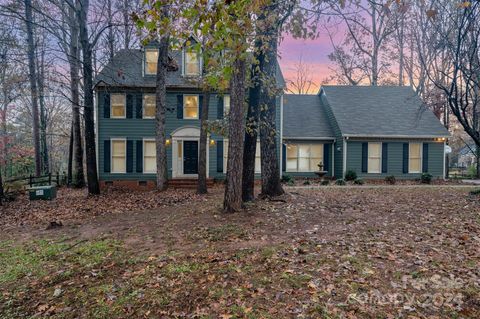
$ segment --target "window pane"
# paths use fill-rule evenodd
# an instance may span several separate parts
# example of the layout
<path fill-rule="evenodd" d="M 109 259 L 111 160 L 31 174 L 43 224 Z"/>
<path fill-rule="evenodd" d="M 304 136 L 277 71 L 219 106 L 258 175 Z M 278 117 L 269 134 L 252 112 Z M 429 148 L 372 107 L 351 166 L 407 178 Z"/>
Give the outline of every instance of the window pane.
<path fill-rule="evenodd" d="M 145 158 L 144 159 L 144 171 L 147 172 L 156 172 L 156 158 L 151 157 L 147 157 Z"/>
<path fill-rule="evenodd" d="M 370 157 L 380 157 L 381 147 L 381 143 L 368 143 L 369 158 Z"/>
<path fill-rule="evenodd" d="M 199 63 L 198 54 L 195 52 L 186 52 L 185 56 L 186 60 L 186 66 L 185 70 L 186 74 L 191 75 L 195 75 L 200 73 L 199 70 Z"/>
<path fill-rule="evenodd" d="M 256 173 L 260 173 L 261 171 L 261 157 L 260 142 L 258 141 L 256 145 L 255 162 L 255 171 Z"/>
<path fill-rule="evenodd" d="M 199 106 L 198 96 L 185 96 L 184 99 L 184 118 L 191 118 L 195 119 L 198 118 L 198 104 Z"/>
<path fill-rule="evenodd" d="M 297 156 L 297 146 L 295 145 L 290 145 L 292 144 L 288 145 L 287 146 L 287 158 L 296 158 Z"/>
<path fill-rule="evenodd" d="M 419 173 L 420 171 L 420 159 L 410 159 L 410 164 L 409 171 L 412 173 Z"/>
<path fill-rule="evenodd" d="M 319 169 L 318 165 L 321 161 L 323 165 L 323 161 L 322 158 L 316 158 L 312 157 L 310 160 L 310 171 L 318 171 Z M 321 169 L 325 170 L 325 167 Z"/>
<path fill-rule="evenodd" d="M 368 172 L 371 173 L 380 173 L 380 159 L 378 158 L 369 158 L 368 163 Z"/>
<path fill-rule="evenodd" d="M 286 165 L 286 169 L 289 171 L 296 171 L 297 169 L 297 160 L 295 159 L 288 159 Z"/>
<path fill-rule="evenodd" d="M 308 145 L 299 145 L 299 151 L 298 156 L 301 157 L 309 157 L 310 155 L 310 146 Z"/>
<path fill-rule="evenodd" d="M 230 110 L 230 95 L 224 95 L 223 99 L 224 107 L 224 115 L 228 115 Z"/>
<path fill-rule="evenodd" d="M 309 158 L 299 158 L 298 162 L 299 164 L 299 171 L 309 171 Z"/>
<path fill-rule="evenodd" d="M 112 141 L 112 156 L 118 157 L 116 156 L 121 156 L 125 157 L 125 141 Z"/>
<path fill-rule="evenodd" d="M 144 103 L 143 116 L 146 117 L 155 117 L 156 104 L 155 97 L 156 99 L 155 95 L 148 94 L 150 95 L 144 95 Z"/>
<path fill-rule="evenodd" d="M 111 94 L 111 100 L 110 98 L 112 117 L 125 117 L 125 95 L 123 94 Z"/>
<path fill-rule="evenodd" d="M 312 157 L 321 158 L 323 157 L 323 144 L 318 144 L 316 145 L 311 145 L 311 151 L 310 149 L 311 155 Z"/>
<path fill-rule="evenodd" d="M 144 141 L 144 156 L 149 157 L 155 157 L 156 155 L 156 148 L 155 141 Z"/>
<path fill-rule="evenodd" d="M 112 117 L 125 117 L 125 108 L 122 106 L 115 105 L 114 107 L 112 104 Z"/>
<path fill-rule="evenodd" d="M 146 68 L 145 72 L 148 74 L 156 74 L 158 57 L 158 51 L 156 50 L 147 50 L 145 54 L 146 56 Z"/>
<path fill-rule="evenodd" d="M 114 157 L 112 160 L 112 172 L 125 172 L 126 170 L 126 162 L 124 157 Z"/>
<path fill-rule="evenodd" d="M 421 151 L 420 143 L 411 143 L 410 146 L 410 157 L 413 158 L 420 158 L 420 149 Z"/>

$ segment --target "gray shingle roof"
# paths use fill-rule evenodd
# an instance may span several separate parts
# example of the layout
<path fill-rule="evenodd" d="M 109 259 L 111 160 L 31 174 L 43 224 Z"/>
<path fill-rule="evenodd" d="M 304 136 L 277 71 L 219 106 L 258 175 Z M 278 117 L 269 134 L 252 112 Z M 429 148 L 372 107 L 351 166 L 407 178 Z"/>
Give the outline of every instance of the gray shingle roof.
<path fill-rule="evenodd" d="M 305 95 L 288 94 L 284 95 L 283 118 L 283 137 L 286 138 L 333 138 L 334 135 L 325 112 L 319 96 L 317 95 Z"/>
<path fill-rule="evenodd" d="M 436 117 L 431 110 L 427 109 L 420 98 L 411 87 L 389 86 L 323 86 L 321 90 L 325 95 L 343 135 L 352 136 L 418 137 L 445 137 L 450 135 Z"/>
<path fill-rule="evenodd" d="M 101 71 L 95 79 L 94 84 L 99 85 L 130 87 L 155 87 L 155 76 L 149 75 L 143 77 L 143 50 L 137 49 L 122 49 L 113 58 Z M 167 79 L 167 87 L 174 88 L 188 88 L 197 87 L 196 83 L 182 76 L 182 51 L 174 51 L 169 54 L 178 64 L 178 71 L 172 72 L 168 72 Z M 277 83 L 280 88 L 285 87 L 285 82 L 280 67 L 277 67 Z"/>

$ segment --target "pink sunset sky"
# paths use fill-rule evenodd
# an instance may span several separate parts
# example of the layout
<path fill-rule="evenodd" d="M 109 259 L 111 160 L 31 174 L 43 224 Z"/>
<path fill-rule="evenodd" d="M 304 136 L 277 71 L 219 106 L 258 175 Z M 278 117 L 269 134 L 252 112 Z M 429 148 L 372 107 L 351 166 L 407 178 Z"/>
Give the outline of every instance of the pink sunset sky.
<path fill-rule="evenodd" d="M 312 40 L 294 39 L 290 36 L 286 36 L 283 40 L 279 48 L 280 58 L 279 62 L 283 75 L 286 80 L 295 78 L 295 71 L 294 67 L 301 57 L 304 64 L 308 65 L 311 70 L 312 79 L 316 85 L 313 93 L 315 93 L 322 82 L 326 78 L 333 72 L 328 68 L 333 66 L 327 57 L 333 50 L 330 40 L 326 34 L 322 34 L 316 39 Z"/>

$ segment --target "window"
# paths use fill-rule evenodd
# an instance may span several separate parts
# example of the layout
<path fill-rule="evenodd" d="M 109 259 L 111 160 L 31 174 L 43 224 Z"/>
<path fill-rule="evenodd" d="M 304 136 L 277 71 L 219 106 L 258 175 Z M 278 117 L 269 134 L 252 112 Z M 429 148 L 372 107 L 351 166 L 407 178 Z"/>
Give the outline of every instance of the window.
<path fill-rule="evenodd" d="M 381 173 L 381 155 L 382 143 L 368 143 L 368 173 Z"/>
<path fill-rule="evenodd" d="M 185 95 L 184 98 L 184 119 L 198 119 L 199 107 L 199 99 L 198 95 Z"/>
<path fill-rule="evenodd" d="M 126 116 L 126 98 L 125 94 L 111 94 L 111 118 L 125 118 Z"/>
<path fill-rule="evenodd" d="M 112 139 L 111 142 L 111 157 L 112 157 L 111 161 L 112 165 L 111 172 L 114 173 L 126 173 L 126 140 L 122 139 Z"/>
<path fill-rule="evenodd" d="M 149 49 L 145 50 L 145 74 L 150 75 L 156 74 L 157 71 L 158 51 L 157 49 Z"/>
<path fill-rule="evenodd" d="M 286 166 L 286 171 L 291 172 L 311 172 L 319 170 L 318 165 L 321 161 L 323 165 L 323 144 L 288 144 L 286 147 L 287 151 L 286 158 L 287 161 Z"/>
<path fill-rule="evenodd" d="M 143 143 L 143 161 L 144 173 L 156 173 L 156 145 L 155 140 L 144 140 Z"/>
<path fill-rule="evenodd" d="M 255 160 L 255 173 L 261 173 L 261 162 L 260 145 L 260 141 L 257 141 L 256 147 Z M 223 156 L 224 156 L 223 163 L 224 167 L 223 170 L 225 174 L 227 169 L 228 151 L 228 140 L 224 140 L 223 151 L 224 149 Z"/>
<path fill-rule="evenodd" d="M 226 94 L 225 96 L 224 94 L 223 100 L 224 112 L 224 116 L 227 116 L 229 114 L 230 108 L 230 95 Z"/>
<path fill-rule="evenodd" d="M 197 52 L 193 51 L 189 52 L 187 49 L 185 52 L 185 58 L 184 69 L 185 75 L 199 75 L 200 73 L 200 65 L 199 56 Z"/>
<path fill-rule="evenodd" d="M 145 94 L 143 100 L 143 118 L 150 119 L 151 119 L 155 118 L 156 108 L 156 96 L 153 94 Z"/>
<path fill-rule="evenodd" d="M 410 143 L 409 146 L 409 173 L 420 173 L 422 165 L 421 164 L 421 159 L 422 155 L 421 152 L 422 144 L 420 143 Z"/>

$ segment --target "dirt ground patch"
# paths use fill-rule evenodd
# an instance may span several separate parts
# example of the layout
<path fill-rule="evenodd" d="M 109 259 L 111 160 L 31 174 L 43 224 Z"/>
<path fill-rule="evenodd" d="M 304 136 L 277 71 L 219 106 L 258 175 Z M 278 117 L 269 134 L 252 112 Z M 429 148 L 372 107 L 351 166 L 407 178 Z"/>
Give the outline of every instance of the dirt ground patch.
<path fill-rule="evenodd" d="M 162 194 L 111 193 L 103 198 L 112 202 L 105 211 L 62 219 L 63 227 L 46 231 L 41 207 L 36 208 L 36 223 L 8 223 L 0 236 L 30 248 L 33 239 L 43 239 L 53 247 L 64 244 L 53 258 L 40 259 L 53 267 L 49 274 L 17 276 L 14 286 L 7 281 L 0 285 L 9 304 L 3 311 L 10 314 L 39 314 L 62 318 L 85 317 L 103 317 L 101 310 L 103 306 L 111 307 L 110 317 L 247 318 L 478 318 L 480 314 L 480 204 L 479 197 L 470 195 L 468 189 L 443 187 L 407 188 L 353 188 L 327 187 L 322 189 L 295 189 L 278 201 L 256 201 L 239 214 L 225 215 L 220 212 L 222 189 L 216 189 L 206 196 L 198 196 L 188 192 L 172 193 L 176 199 L 170 203 Z M 97 263 L 92 266 L 78 265 L 78 260 L 69 261 L 78 272 L 52 281 L 52 276 L 65 267 L 55 263 L 57 259 L 70 260 L 75 249 L 105 241 L 116 247 L 113 251 L 106 250 Z M 151 199 L 153 207 L 142 208 L 142 195 Z M 92 295 L 78 297 L 80 287 L 91 289 Z M 60 196 L 57 205 L 69 205 Z M 55 297 L 55 288 L 65 292 Z M 10 241 L 6 249 L 17 246 Z"/>

